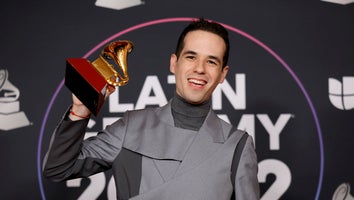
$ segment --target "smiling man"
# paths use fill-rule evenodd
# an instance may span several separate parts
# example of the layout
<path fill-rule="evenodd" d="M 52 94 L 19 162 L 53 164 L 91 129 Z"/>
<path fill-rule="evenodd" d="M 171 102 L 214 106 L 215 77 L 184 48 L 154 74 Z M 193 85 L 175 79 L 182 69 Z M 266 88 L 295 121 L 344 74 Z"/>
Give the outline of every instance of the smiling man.
<path fill-rule="evenodd" d="M 223 82 L 229 69 L 227 64 L 229 53 L 229 42 L 227 30 L 220 24 L 202 19 L 199 19 L 189 24 L 180 35 L 175 53 L 170 56 L 170 70 L 176 77 L 176 90 L 175 95 L 165 106 L 134 111 L 127 111 L 123 118 L 108 126 L 95 137 L 83 140 L 90 112 L 73 94 L 73 103 L 55 130 L 44 164 L 43 174 L 54 181 L 60 181 L 80 177 L 86 177 L 108 169 L 112 169 L 117 191 L 117 199 L 178 200 L 184 199 L 193 200 L 197 199 L 206 200 L 228 200 L 232 198 L 238 200 L 259 199 L 259 187 L 257 177 L 258 164 L 252 138 L 242 131 L 218 118 L 211 108 L 211 95 L 218 84 Z M 245 138 L 243 146 L 235 152 L 241 138 Z M 110 87 L 108 94 L 113 92 L 115 88 Z M 239 155 L 238 159 L 234 159 L 234 155 Z"/>
<path fill-rule="evenodd" d="M 184 46 L 181 52 L 178 52 L 179 55 L 173 54 L 170 60 L 170 71 L 175 74 L 176 82 L 176 93 L 191 104 L 200 104 L 209 100 L 214 90 L 218 84 L 223 82 L 225 78 L 229 68 L 228 66 L 224 65 L 223 59 L 226 49 L 226 45 L 222 38 L 215 34 L 210 32 L 200 30 L 196 30 L 188 33 L 184 39 Z"/>

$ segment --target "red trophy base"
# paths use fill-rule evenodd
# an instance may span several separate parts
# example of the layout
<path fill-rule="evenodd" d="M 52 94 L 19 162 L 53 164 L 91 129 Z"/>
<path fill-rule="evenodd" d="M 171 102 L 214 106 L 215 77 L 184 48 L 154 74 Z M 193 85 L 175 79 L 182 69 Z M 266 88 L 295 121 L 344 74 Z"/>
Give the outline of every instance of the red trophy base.
<path fill-rule="evenodd" d="M 66 60 L 65 83 L 66 86 L 96 117 L 105 101 L 104 97 L 106 92 L 107 82 L 93 66 L 87 59 L 81 58 L 70 58 Z"/>

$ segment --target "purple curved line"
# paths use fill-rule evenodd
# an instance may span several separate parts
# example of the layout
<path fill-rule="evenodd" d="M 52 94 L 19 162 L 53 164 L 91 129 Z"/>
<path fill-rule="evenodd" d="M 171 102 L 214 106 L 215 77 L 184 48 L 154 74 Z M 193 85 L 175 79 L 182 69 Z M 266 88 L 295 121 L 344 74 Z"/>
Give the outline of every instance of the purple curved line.
<path fill-rule="evenodd" d="M 52 97 L 45 113 L 45 115 L 42 122 L 40 132 L 38 143 L 37 156 L 37 167 L 38 179 L 40 187 L 40 191 L 42 199 L 45 200 L 44 187 L 43 188 L 42 178 L 41 173 L 42 175 L 41 166 L 41 148 L 42 144 L 43 136 L 45 125 L 47 121 L 49 113 L 51 109 L 56 98 L 64 84 L 64 79 L 59 85 L 54 93 Z"/>
<path fill-rule="evenodd" d="M 276 53 L 263 43 L 257 39 L 250 35 L 240 30 L 228 25 L 221 23 L 226 28 L 239 34 L 245 37 L 254 42 L 264 49 L 279 61 L 286 69 L 297 83 L 305 97 L 310 107 L 312 114 L 314 118 L 317 130 L 319 140 L 320 150 L 320 172 L 319 181 L 318 185 L 315 200 L 319 199 L 319 197 L 322 185 L 324 168 L 324 150 L 323 146 L 322 133 L 316 111 L 310 98 L 306 90 L 300 80 L 287 63 Z M 197 18 L 190 18 L 184 17 L 182 18 L 168 18 L 151 21 L 134 26 L 124 30 L 104 40 L 84 55 L 83 58 L 87 58 L 88 57 L 107 43 L 116 38 L 120 36 L 143 27 L 150 26 L 156 24 L 175 22 L 186 21 L 191 21 Z M 37 167 L 38 179 L 40 186 L 41 195 L 43 200 L 45 200 L 45 197 L 43 185 L 41 177 L 41 164 L 40 160 L 41 156 L 41 147 L 43 136 L 44 128 L 48 118 L 48 116 L 54 101 L 64 84 L 64 78 L 59 85 L 52 98 L 48 106 L 44 117 L 42 123 L 39 138 L 38 144 L 37 159 Z"/>

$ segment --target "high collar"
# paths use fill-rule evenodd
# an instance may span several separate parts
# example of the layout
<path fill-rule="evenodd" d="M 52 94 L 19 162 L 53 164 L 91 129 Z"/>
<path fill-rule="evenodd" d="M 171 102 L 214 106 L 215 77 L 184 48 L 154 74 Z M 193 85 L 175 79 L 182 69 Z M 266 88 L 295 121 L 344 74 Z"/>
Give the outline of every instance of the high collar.
<path fill-rule="evenodd" d="M 226 134 L 228 135 L 224 135 L 224 132 L 222 128 L 221 121 L 214 111 L 210 108 L 209 109 L 209 110 L 205 120 L 201 128 L 198 132 L 202 133 L 209 134 L 214 142 L 219 143 L 224 143 L 226 138 L 227 138 L 229 133 Z M 171 99 L 168 104 L 158 109 L 157 114 L 161 121 L 163 121 L 167 124 L 171 126 L 174 126 L 174 122 L 171 110 L 171 103 L 172 99 Z"/>
<path fill-rule="evenodd" d="M 177 94 L 175 94 L 171 101 L 171 106 L 174 112 L 176 112 L 182 115 L 188 116 L 191 117 L 206 117 L 210 109 L 211 105 L 211 101 L 209 100 L 200 104 L 192 104 L 188 102 L 180 96 Z"/>

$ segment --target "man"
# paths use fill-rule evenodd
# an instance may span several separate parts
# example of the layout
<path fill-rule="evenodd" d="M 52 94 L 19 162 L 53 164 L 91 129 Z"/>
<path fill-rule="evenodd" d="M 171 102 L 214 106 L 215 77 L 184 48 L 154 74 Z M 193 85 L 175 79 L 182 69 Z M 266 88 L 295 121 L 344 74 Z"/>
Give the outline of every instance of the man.
<path fill-rule="evenodd" d="M 118 199 L 181 200 L 229 200 L 235 191 L 235 200 L 259 199 L 259 187 L 257 179 L 257 159 L 252 139 L 248 136 L 240 158 L 235 177 L 231 177 L 231 166 L 236 145 L 243 133 L 220 119 L 211 109 L 211 95 L 218 84 L 223 82 L 229 69 L 227 65 L 229 50 L 229 42 L 227 30 L 217 23 L 200 19 L 193 22 L 186 27 L 180 36 L 175 53 L 170 56 L 170 70 L 176 77 L 176 90 L 175 95 L 165 106 L 156 108 L 147 108 L 142 110 L 126 112 L 123 118 L 108 126 L 96 136 L 82 142 L 90 113 L 90 111 L 73 95 L 73 105 L 63 118 L 56 129 L 45 160 L 43 174 L 54 181 L 60 181 L 80 177 L 85 177 L 111 168 L 115 179 Z M 112 93 L 115 89 L 111 87 L 108 93 Z"/>

